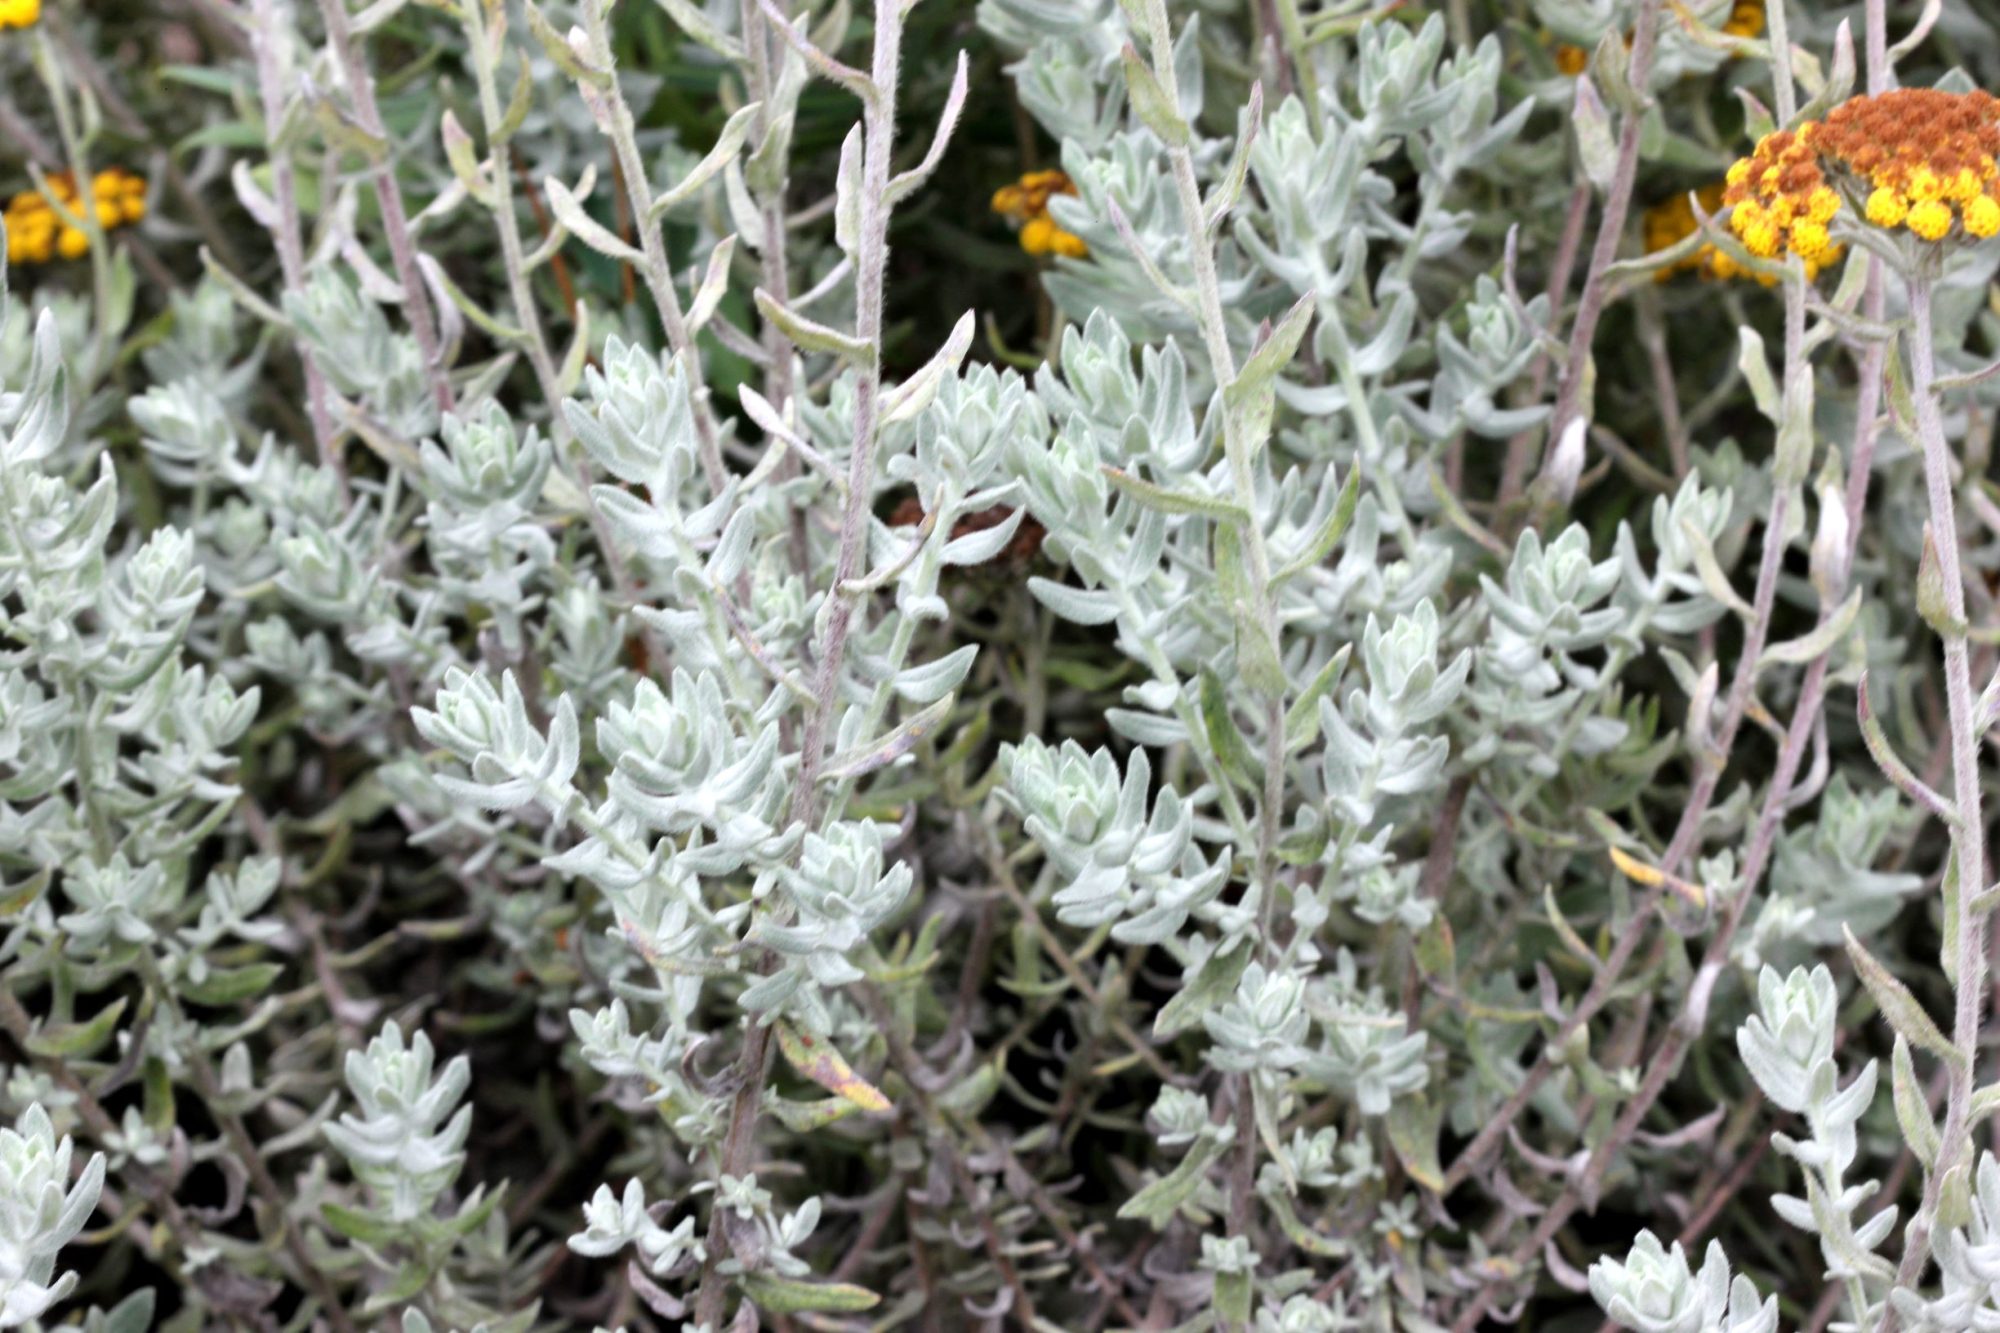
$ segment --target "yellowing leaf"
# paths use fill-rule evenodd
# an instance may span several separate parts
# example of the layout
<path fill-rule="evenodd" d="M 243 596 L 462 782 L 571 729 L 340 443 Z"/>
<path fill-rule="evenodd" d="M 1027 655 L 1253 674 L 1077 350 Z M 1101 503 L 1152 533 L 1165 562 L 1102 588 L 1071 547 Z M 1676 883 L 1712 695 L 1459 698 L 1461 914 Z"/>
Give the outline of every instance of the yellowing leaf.
<path fill-rule="evenodd" d="M 1698 909 L 1707 907 L 1707 894 L 1703 887 L 1668 874 L 1656 867 L 1646 865 L 1614 845 L 1607 848 L 1610 858 L 1617 869 L 1630 880 L 1644 887 L 1652 888 L 1665 887 Z"/>
<path fill-rule="evenodd" d="M 1666 878 L 1663 872 L 1640 862 L 1616 846 L 1608 847 L 1610 857 L 1615 867 L 1628 878 L 1644 887 L 1660 887 Z"/>
<path fill-rule="evenodd" d="M 824 1039 L 801 1032 L 790 1024 L 781 1020 L 774 1025 L 780 1051 L 795 1070 L 805 1077 L 864 1111 L 875 1113 L 887 1112 L 892 1104 L 883 1093 L 857 1074 L 840 1054 Z"/>

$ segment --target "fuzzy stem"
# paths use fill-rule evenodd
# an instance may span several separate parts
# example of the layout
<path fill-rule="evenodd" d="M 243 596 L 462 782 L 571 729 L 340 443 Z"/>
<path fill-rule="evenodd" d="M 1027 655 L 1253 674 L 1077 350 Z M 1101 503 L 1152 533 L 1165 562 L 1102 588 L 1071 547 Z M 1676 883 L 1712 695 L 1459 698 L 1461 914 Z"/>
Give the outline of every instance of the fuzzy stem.
<path fill-rule="evenodd" d="M 786 200 L 787 164 L 780 164 L 773 172 L 776 183 L 771 189 L 754 191 L 763 230 L 763 242 L 759 249 L 761 285 L 780 304 L 790 303 Z M 740 0 L 740 18 L 746 55 L 744 68 L 751 98 L 761 106 L 752 123 L 751 138 L 763 144 L 769 129 L 768 109 L 774 86 L 771 58 L 771 21 L 757 0 Z M 767 321 L 762 331 L 761 344 L 770 363 L 765 369 L 764 395 L 782 410 L 794 393 L 794 352 L 780 327 Z M 788 517 L 789 542 L 795 570 L 803 579 L 811 576 L 811 553 L 805 513 L 794 506 Z M 779 481 L 788 482 L 800 475 L 801 463 L 790 450 L 779 464 Z"/>
<path fill-rule="evenodd" d="M 519 219 L 515 211 L 510 150 L 504 132 L 504 111 L 498 94 L 497 75 L 500 51 L 480 0 L 462 0 L 461 17 L 467 33 L 492 169 L 493 211 L 495 215 L 512 308 L 519 328 L 523 331 L 526 354 L 552 416 L 552 429 L 560 435 L 564 430 L 560 408 L 561 395 L 555 366 L 549 352 L 526 268 Z M 586 4 L 586 11 L 597 9 L 595 4 Z"/>
<path fill-rule="evenodd" d="M 682 360 L 690 387 L 699 455 L 708 485 L 718 493 L 728 480 L 708 399 L 700 350 L 687 324 L 663 240 L 661 223 L 652 214 L 651 179 L 638 146 L 635 122 L 617 80 L 614 53 L 605 19 L 606 6 L 592 0 L 582 6 L 593 60 L 610 76 L 601 94 L 601 122 L 617 157 L 620 182 L 637 229 L 643 257 L 642 272 L 674 354 Z"/>
<path fill-rule="evenodd" d="M 856 336 L 872 350 L 856 377 L 847 491 L 835 569 L 829 591 L 832 602 L 819 646 L 815 700 L 805 719 L 790 821 L 811 826 L 819 814 L 817 791 L 828 729 L 838 702 L 843 663 L 856 600 L 844 587 L 858 574 L 865 555 L 875 476 L 875 452 L 881 379 L 880 360 L 890 207 L 886 201 L 894 145 L 896 98 L 903 13 L 902 0 L 878 0 L 870 76 L 876 95 L 864 104 L 863 177 L 856 257 Z M 737 1085 L 719 1165 L 720 1173 L 740 1178 L 754 1165 L 757 1123 L 769 1054 L 770 1029 L 754 1020 L 748 1023 L 735 1074 Z M 711 1210 L 707 1253 L 695 1304 L 695 1324 L 719 1327 L 729 1285 L 718 1265 L 728 1241 L 725 1209 Z"/>
<path fill-rule="evenodd" d="M 272 191 L 279 216 L 274 236 L 285 290 L 302 294 L 305 284 L 302 233 L 293 162 L 276 137 L 284 114 L 284 76 L 276 44 L 281 30 L 274 0 L 251 0 L 250 39 L 254 58 L 272 178 Z M 346 463 L 338 447 L 328 404 L 326 383 L 311 349 L 301 340 L 294 340 L 305 382 L 308 414 L 321 463 L 335 474 L 343 498 L 347 493 Z"/>
<path fill-rule="evenodd" d="M 1771 65 L 1774 87 L 1774 104 L 1776 123 L 1781 127 L 1788 126 L 1797 114 L 1796 88 L 1790 61 L 1791 50 L 1785 0 L 1774 0 L 1765 6 L 1772 56 Z"/>
<path fill-rule="evenodd" d="M 454 402 L 428 293 L 417 263 L 416 248 L 389 147 L 389 136 L 375 97 L 373 79 L 358 50 L 344 0 L 318 0 L 330 46 L 347 83 L 351 104 L 360 128 L 382 145 L 385 156 L 371 172 L 371 182 L 382 216 L 383 228 L 398 280 L 403 289 L 405 308 L 440 411 L 451 411 Z"/>
<path fill-rule="evenodd" d="M 1928 1260 L 1942 1183 L 1970 1146 L 1968 1130 L 1985 996 L 1986 940 L 1973 905 L 1984 884 L 1984 826 L 1979 768 L 1980 729 L 1971 680 L 1964 591 L 1955 508 L 1952 453 L 1944 432 L 1936 380 L 1932 310 L 1933 273 L 1925 270 L 1909 279 L 1909 365 L 1930 518 L 1930 536 L 1936 555 L 1948 625 L 1941 627 L 1955 817 L 1949 826 L 1957 880 L 1956 894 L 1947 907 L 1956 913 L 1955 1003 L 1952 1042 L 1960 1057 L 1950 1070 L 1937 1159 L 1928 1173 L 1920 1211 L 1910 1226 L 1896 1285 L 1914 1288 Z"/>
<path fill-rule="evenodd" d="M 864 108 L 864 153 L 856 263 L 856 337 L 870 349 L 868 362 L 855 377 L 852 442 L 838 553 L 829 595 L 833 599 L 819 646 L 816 700 L 803 725 L 799 777 L 791 813 L 794 821 L 811 824 L 818 812 L 816 785 L 824 757 L 825 737 L 835 709 L 841 668 L 857 599 L 844 586 L 858 576 L 865 552 L 874 486 L 875 452 L 881 382 L 880 357 L 890 208 L 886 202 L 892 155 L 902 13 L 898 0 L 879 0 L 871 75 L 878 96 Z"/>
<path fill-rule="evenodd" d="M 1184 143 L 1167 149 L 1193 273 L 1200 329 L 1216 383 L 1226 391 L 1220 400 L 1223 442 L 1235 503 L 1250 517 L 1242 526 L 1254 615 L 1272 653 L 1278 652 L 1280 624 L 1271 583 L 1271 565 L 1260 516 L 1254 453 L 1263 441 L 1251 438 L 1255 426 L 1229 401 L 1226 390 L 1236 382 L 1237 372 L 1210 234 L 1192 150 Z M 1258 932 L 1258 952 L 1268 958 L 1272 950 L 1272 928 L 1277 889 L 1275 869 L 1285 787 L 1284 687 L 1282 683 L 1265 700 L 1263 764 L 1266 780 L 1259 811 L 1253 887 L 1262 891 L 1263 928 Z M 1255 1127 L 1251 1076 L 1236 1079 L 1238 1143 L 1229 1185 L 1228 1230 L 1233 1237 L 1251 1234 L 1260 1146 Z M 1153 0 L 1145 6 L 1153 69 L 1169 108 L 1181 104 L 1168 18 L 1164 0 Z"/>
<path fill-rule="evenodd" d="M 1592 342 L 1609 295 L 1609 270 L 1615 261 L 1624 230 L 1637 171 L 1643 115 L 1635 112 L 1624 117 L 1612 180 L 1604 200 L 1602 216 L 1570 336 L 1558 397 L 1546 439 L 1545 467 L 1572 422 L 1580 415 L 1584 391 L 1590 376 Z M 1663 0 L 1647 0 L 1640 7 L 1632 38 L 1627 80 L 1643 99 L 1653 60 L 1656 32 Z"/>
<path fill-rule="evenodd" d="M 515 209 L 511 160 L 497 80 L 500 47 L 479 0 L 463 0 L 461 16 L 467 33 L 486 136 L 495 216 L 512 307 L 523 336 L 527 355 L 550 415 L 550 429 L 560 446 L 569 442 L 569 430 L 563 414 L 561 383 L 545 337 L 529 280 L 519 218 Z M 628 605 L 638 605 L 643 598 L 591 493 L 591 478 L 581 451 L 566 451 L 598 549 L 616 590 Z M 668 660 L 657 633 L 649 628 L 641 636 L 654 674 L 664 675 Z M 588 2 L 583 8 L 601 24 L 601 6 Z M 690 383 L 699 384 L 699 366 L 691 366 Z"/>
<path fill-rule="evenodd" d="M 1545 291 L 1548 299 L 1550 326 L 1553 330 L 1565 304 L 1590 207 L 1592 189 L 1587 179 L 1574 186 L 1550 267 Z M 1537 428 L 1530 427 L 1517 433 L 1508 442 L 1494 508 L 1503 517 L 1516 513 L 1527 483 L 1529 471 L 1536 460 Z M 1539 403 L 1547 385 L 1552 362 L 1546 351 L 1537 351 L 1529 374 L 1524 402 Z"/>

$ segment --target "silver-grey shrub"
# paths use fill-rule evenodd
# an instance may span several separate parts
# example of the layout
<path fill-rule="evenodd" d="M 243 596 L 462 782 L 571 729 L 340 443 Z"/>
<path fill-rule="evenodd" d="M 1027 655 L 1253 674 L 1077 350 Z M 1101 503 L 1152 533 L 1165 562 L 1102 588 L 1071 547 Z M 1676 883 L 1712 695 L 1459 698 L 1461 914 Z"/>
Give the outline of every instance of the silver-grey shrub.
<path fill-rule="evenodd" d="M 213 56 L 140 75 L 115 17 L 0 0 L 0 163 L 61 204 L 50 175 L 152 150 L 145 222 L 66 215 L 87 246 L 64 267 L 11 211 L 12 296 L 0 287 L 0 1111 L 0 1326 L 142 1329 L 1210 1329 L 1280 1333 L 1611 1324 L 1647 1333 L 2000 1328 L 2000 1165 L 1988 1149 L 1986 741 L 2000 713 L 1994 651 L 1994 250 L 1968 210 L 2000 141 L 1990 106 L 1962 101 L 1994 146 L 1920 188 L 1958 201 L 1941 240 L 1879 222 L 1871 181 L 1839 176 L 1833 259 L 1771 256 L 1705 193 L 1762 138 L 1899 83 L 1960 93 L 2000 76 L 2000 37 L 1976 6 L 1549 0 L 1374 8 L 1341 0 L 658 0 L 249 1 L 157 34 Z M 1017 141 L 1066 180 L 1015 236 L 959 197 L 1018 175 Z"/>

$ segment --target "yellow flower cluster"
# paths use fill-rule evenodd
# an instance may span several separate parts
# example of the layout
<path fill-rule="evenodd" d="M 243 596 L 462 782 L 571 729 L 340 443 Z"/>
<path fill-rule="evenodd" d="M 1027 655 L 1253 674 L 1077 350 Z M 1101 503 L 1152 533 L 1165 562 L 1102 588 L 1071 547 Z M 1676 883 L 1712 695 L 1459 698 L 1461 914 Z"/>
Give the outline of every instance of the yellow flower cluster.
<path fill-rule="evenodd" d="M 1030 255 L 1063 255 L 1079 259 L 1089 254 L 1088 247 L 1082 239 L 1062 229 L 1048 213 L 1048 200 L 1055 194 L 1076 195 L 1076 189 L 1069 177 L 1059 169 L 1025 173 L 1019 180 L 996 191 L 991 200 L 991 210 L 1011 219 L 1018 225 L 1019 244 Z"/>
<path fill-rule="evenodd" d="M 1752 156 L 1734 163 L 1727 172 L 1724 199 L 1732 205 L 1731 228 L 1753 255 L 1769 260 L 1788 250 L 1805 260 L 1809 277 L 1840 256 L 1841 248 L 1832 241 L 1831 225 L 1841 206 L 1841 198 L 1820 169 L 1812 143 L 1813 125 L 1809 122 L 1797 133 L 1778 131 L 1761 140 Z"/>
<path fill-rule="evenodd" d="M 17 194 L 0 214 L 6 233 L 9 263 L 45 263 L 56 257 L 74 259 L 88 253 L 88 234 L 57 213 L 39 192 L 31 190 Z M 142 220 L 146 210 L 146 186 L 143 179 L 116 166 L 97 173 L 92 181 L 90 203 L 99 227 L 106 231 Z M 49 178 L 49 190 L 71 213 L 80 213 L 85 206 L 79 199 L 73 177 L 65 173 Z"/>
<path fill-rule="evenodd" d="M 2000 233 L 2000 99 L 1981 91 L 1954 93 L 1931 89 L 1904 89 L 1849 99 L 1822 120 L 1765 136 L 1752 155 L 1729 168 L 1725 198 L 1733 207 L 1731 226 L 1752 254 L 1772 258 L 1788 250 L 1823 265 L 1832 246 L 1827 228 L 1846 200 L 1870 224 L 1888 231 L 1902 226 L 1924 242 L 1938 243 L 1957 235 L 1980 240 Z"/>
<path fill-rule="evenodd" d="M 0 32 L 12 28 L 24 29 L 34 25 L 39 19 L 41 11 L 41 0 L 0 0 Z"/>
<path fill-rule="evenodd" d="M 1902 89 L 1869 98 L 1854 98 L 1829 113 L 1822 135 L 1827 152 L 1867 195 L 1863 211 L 1869 222 L 1888 230 L 1902 225 L 1927 242 L 1944 240 L 1957 224 L 1972 238 L 1983 239 L 2000 233 L 2000 200 L 1994 193 L 2000 186 L 2000 101 L 1982 91 L 1961 94 L 1929 89 Z"/>
<path fill-rule="evenodd" d="M 1679 244 L 1698 230 L 1700 223 L 1687 192 L 1682 192 L 1648 209 L 1642 220 L 1647 254 L 1659 253 Z M 1722 280 L 1750 277 L 1765 286 L 1775 285 L 1776 277 L 1747 270 L 1714 244 L 1702 244 L 1689 254 L 1654 271 L 1655 282 L 1664 282 L 1683 272 L 1695 273 L 1701 277 Z M 1704 214 L 1715 214 L 1723 208 L 1724 184 L 1715 183 L 1694 192 Z"/>
<path fill-rule="evenodd" d="M 1723 25 L 1721 31 L 1731 36 L 1743 38 L 1754 38 L 1762 34 L 1766 21 L 1764 0 L 1737 0 L 1728 19 Z"/>

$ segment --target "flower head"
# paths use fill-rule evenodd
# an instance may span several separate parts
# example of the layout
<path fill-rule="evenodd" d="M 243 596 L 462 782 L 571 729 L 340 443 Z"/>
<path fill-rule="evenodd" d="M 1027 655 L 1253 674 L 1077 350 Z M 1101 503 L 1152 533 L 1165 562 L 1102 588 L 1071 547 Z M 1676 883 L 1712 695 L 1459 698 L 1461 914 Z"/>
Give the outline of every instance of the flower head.
<path fill-rule="evenodd" d="M 83 199 L 70 172 L 49 176 L 46 188 L 62 208 L 59 212 L 41 192 L 32 189 L 15 195 L 0 215 L 7 235 L 7 257 L 10 263 L 43 263 L 55 258 L 79 258 L 89 250 L 89 236 L 80 223 L 87 208 L 101 230 L 107 231 L 142 220 L 146 212 L 146 183 L 141 177 L 114 166 L 99 172 L 92 178 L 89 200 Z M 7 27 L 6 14 L 26 3 L 38 7 L 39 0 L 0 0 L 0 28 Z"/>
<path fill-rule="evenodd" d="M 1808 121 L 1797 131 L 1780 131 L 1763 137 L 1751 157 L 1733 164 L 1726 175 L 1723 201 L 1732 205 L 1731 228 L 1750 252 L 1758 258 L 1773 259 L 1788 251 L 1804 259 L 1809 277 L 1816 276 L 1819 269 L 1839 258 L 1843 250 L 1832 241 L 1829 225 L 1840 210 L 1842 199 L 1823 172 L 1813 133 L 1819 126 Z"/>
<path fill-rule="evenodd" d="M 1847 100 L 1820 121 L 1766 135 L 1751 156 L 1731 166 L 1724 200 L 1733 206 L 1731 228 L 1754 255 L 1772 259 L 1787 251 L 1801 255 L 1811 268 L 1826 264 L 1839 250 L 1832 238 L 1832 223 L 1847 204 L 1869 224 L 1886 231 L 1903 227 L 1923 242 L 1939 243 L 1958 237 L 1983 239 L 2000 231 L 2000 100 L 1982 91 L 1956 93 L 1933 89 L 1904 89 Z"/>
<path fill-rule="evenodd" d="M 1064 172 L 1052 169 L 1026 173 L 1019 180 L 996 191 L 991 200 L 991 210 L 1013 220 L 1018 226 L 1018 236 L 1022 249 L 1033 256 L 1055 254 L 1078 258 L 1088 255 L 1088 247 L 1082 239 L 1062 229 L 1048 213 L 1048 201 L 1055 194 L 1076 195 L 1076 187 Z"/>
<path fill-rule="evenodd" d="M 41 0 L 0 0 L 0 31 L 15 28 L 25 29 L 33 25 L 39 20 L 41 9 Z"/>

